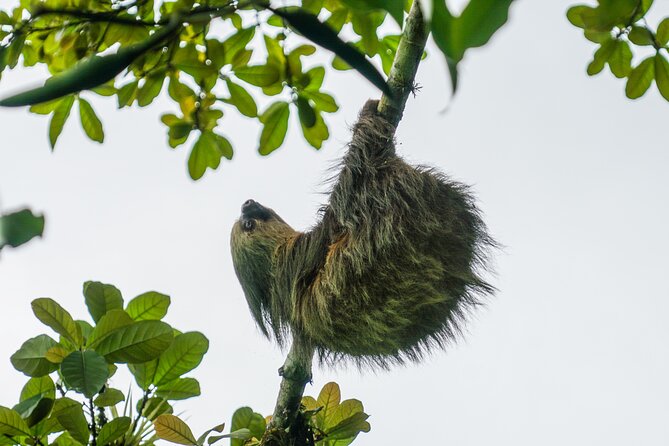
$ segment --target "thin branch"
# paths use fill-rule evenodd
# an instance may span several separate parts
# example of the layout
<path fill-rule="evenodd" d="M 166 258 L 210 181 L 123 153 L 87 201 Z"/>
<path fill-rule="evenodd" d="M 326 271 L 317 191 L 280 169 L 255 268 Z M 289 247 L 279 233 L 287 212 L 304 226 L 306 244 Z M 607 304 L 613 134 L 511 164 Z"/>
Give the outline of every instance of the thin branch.
<path fill-rule="evenodd" d="M 379 104 L 378 112 L 396 127 L 402 118 L 406 102 L 410 94 L 414 91 L 415 79 L 418 68 L 424 52 L 429 32 L 420 9 L 420 1 L 414 1 L 405 23 L 404 29 L 390 73 L 388 83 L 393 93 L 393 98 L 383 95 Z"/>

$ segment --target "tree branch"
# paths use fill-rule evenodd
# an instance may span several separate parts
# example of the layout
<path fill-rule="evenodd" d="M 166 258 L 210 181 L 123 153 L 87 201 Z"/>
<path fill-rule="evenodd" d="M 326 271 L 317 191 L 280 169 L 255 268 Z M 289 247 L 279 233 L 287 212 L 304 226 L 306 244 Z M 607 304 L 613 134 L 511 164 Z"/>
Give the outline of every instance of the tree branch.
<path fill-rule="evenodd" d="M 422 15 L 418 1 L 415 0 L 407 17 L 394 62 L 391 68 L 388 83 L 393 93 L 393 98 L 383 94 L 378 109 L 379 113 L 396 127 L 402 118 L 406 102 L 410 93 L 414 91 L 414 83 L 417 70 L 424 52 L 429 32 Z"/>

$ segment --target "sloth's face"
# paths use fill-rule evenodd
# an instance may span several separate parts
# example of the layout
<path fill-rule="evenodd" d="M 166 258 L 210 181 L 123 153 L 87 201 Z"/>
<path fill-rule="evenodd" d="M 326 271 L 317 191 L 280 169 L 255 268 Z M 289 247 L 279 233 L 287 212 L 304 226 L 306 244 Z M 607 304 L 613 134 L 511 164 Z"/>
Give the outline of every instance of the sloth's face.
<path fill-rule="evenodd" d="M 283 222 L 283 220 L 272 210 L 251 199 L 250 199 L 243 203 L 241 210 L 241 216 L 239 222 L 242 232 L 250 232 L 255 230 L 259 224 L 270 222 L 272 220 L 277 220 Z"/>

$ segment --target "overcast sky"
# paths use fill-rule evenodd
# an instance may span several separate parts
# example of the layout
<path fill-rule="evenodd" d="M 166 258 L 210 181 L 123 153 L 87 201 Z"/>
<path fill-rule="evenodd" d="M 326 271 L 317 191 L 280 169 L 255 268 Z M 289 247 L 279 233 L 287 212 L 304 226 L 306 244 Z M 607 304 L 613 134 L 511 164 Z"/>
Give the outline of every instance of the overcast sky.
<path fill-rule="evenodd" d="M 483 49 L 471 51 L 462 67 L 460 91 L 447 114 L 440 113 L 449 102 L 445 66 L 434 48 L 419 72 L 420 94 L 410 101 L 398 132 L 399 152 L 411 161 L 433 165 L 475 188 L 491 232 L 506 248 L 496 256 L 498 294 L 472 318 L 465 340 L 419 364 L 376 373 L 346 369 L 316 369 L 307 394 L 315 394 L 327 381 L 338 381 L 344 397 L 362 399 L 373 429 L 355 442 L 359 446 L 408 444 L 548 446 L 622 445 L 666 445 L 669 441 L 669 294 L 667 287 L 669 236 L 667 117 L 669 106 L 654 90 L 634 103 L 624 97 L 624 83 L 607 73 L 591 79 L 584 73 L 594 48 L 563 17 L 569 1 L 519 1 L 513 6 L 510 23 Z M 260 413 L 272 413 L 284 354 L 258 334 L 233 271 L 229 250 L 229 232 L 244 199 L 253 198 L 273 208 L 296 228 L 305 229 L 314 223 L 317 207 L 324 201 L 322 181 L 329 166 L 342 155 L 359 106 L 378 93 L 355 73 L 334 73 L 326 77 L 326 88 L 336 94 L 342 110 L 329 118 L 332 137 L 319 152 L 307 146 L 293 121 L 286 146 L 265 159 L 255 153 L 259 128 L 230 111 L 218 130 L 235 141 L 235 158 L 197 183 L 187 178 L 187 147 L 170 150 L 158 115 L 174 107 L 163 98 L 147 109 L 116 110 L 112 101 L 96 98 L 93 103 L 104 119 L 107 137 L 104 146 L 85 140 L 74 112 L 53 154 L 48 149 L 46 118 L 20 110 L 0 110 L 0 205 L 5 212 L 26 205 L 47 215 L 45 237 L 16 250 L 3 250 L 0 265 L 0 293 L 3 321 L 0 327 L 0 405 L 13 405 L 26 378 L 12 368 L 8 359 L 24 340 L 47 330 L 32 316 L 29 301 L 40 296 L 54 297 L 79 318 L 87 317 L 81 293 L 82 282 L 93 279 L 117 285 L 127 299 L 151 289 L 172 295 L 173 303 L 166 320 L 181 330 L 200 330 L 211 339 L 211 350 L 194 376 L 201 381 L 204 396 L 178 404 L 197 433 L 230 417 L 236 408 L 247 404 Z M 38 75 L 19 71 L 2 77 L 2 96 Z M 124 390 L 128 378 L 119 376 L 114 383 Z"/>

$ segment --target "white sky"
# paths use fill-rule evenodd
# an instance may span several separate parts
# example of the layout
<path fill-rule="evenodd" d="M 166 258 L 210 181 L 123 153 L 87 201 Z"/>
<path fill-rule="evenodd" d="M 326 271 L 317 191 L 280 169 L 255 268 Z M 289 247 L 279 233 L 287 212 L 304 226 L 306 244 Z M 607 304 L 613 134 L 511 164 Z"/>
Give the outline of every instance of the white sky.
<path fill-rule="evenodd" d="M 411 100 L 398 133 L 399 151 L 411 161 L 435 165 L 457 179 L 474 185 L 491 231 L 507 247 L 497 258 L 499 294 L 472 320 L 466 340 L 423 363 L 376 374 L 343 369 L 316 369 L 312 395 L 331 379 L 340 383 L 344 396 L 362 399 L 373 428 L 354 443 L 360 446 L 387 444 L 486 445 L 665 445 L 669 440 L 669 323 L 669 297 L 666 284 L 669 221 L 666 118 L 669 106 L 655 90 L 635 103 L 624 98 L 624 83 L 607 73 L 592 79 L 584 73 L 594 48 L 563 17 L 569 1 L 533 2 L 520 0 L 513 8 L 511 21 L 486 48 L 470 52 L 462 68 L 461 91 L 446 115 L 439 113 L 447 104 L 446 71 L 434 48 L 419 72 L 420 94 Z M 174 300 L 167 320 L 181 330 L 201 330 L 212 340 L 209 354 L 194 375 L 201 381 L 204 396 L 178 404 L 197 433 L 231 416 L 235 409 L 245 404 L 266 415 L 272 411 L 279 380 L 276 372 L 284 356 L 255 329 L 230 261 L 228 237 L 242 201 L 252 197 L 273 208 L 297 228 L 308 228 L 315 220 L 315 211 L 323 200 L 320 183 L 328 167 L 341 155 L 359 106 L 378 93 L 353 73 L 327 76 L 326 88 L 335 93 L 343 109 L 328 121 L 334 135 L 320 152 L 307 147 L 293 122 L 287 146 L 266 159 L 254 153 L 259 129 L 230 111 L 219 130 L 235 142 L 235 159 L 195 184 L 186 176 L 187 149 L 170 150 L 158 116 L 172 106 L 162 99 L 148 109 L 115 111 L 113 102 L 97 98 L 93 105 L 104 117 L 107 140 L 102 147 L 83 138 L 75 113 L 53 154 L 48 150 L 46 119 L 21 110 L 0 110 L 0 192 L 4 211 L 25 205 L 47 214 L 46 236 L 17 250 L 4 250 L 0 264 L 0 291 L 3 320 L 0 330 L 0 404 L 12 406 L 26 378 L 11 368 L 8 359 L 24 340 L 46 330 L 31 314 L 29 301 L 46 295 L 58 299 L 77 317 L 86 317 L 80 286 L 88 279 L 116 284 L 128 299 L 151 288 L 171 295 Z M 0 92 L 13 90 L 31 77 L 23 72 L 2 78 Z"/>

